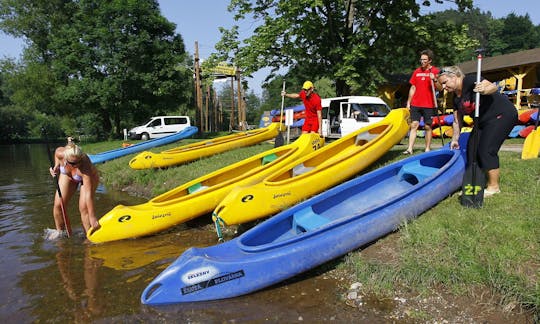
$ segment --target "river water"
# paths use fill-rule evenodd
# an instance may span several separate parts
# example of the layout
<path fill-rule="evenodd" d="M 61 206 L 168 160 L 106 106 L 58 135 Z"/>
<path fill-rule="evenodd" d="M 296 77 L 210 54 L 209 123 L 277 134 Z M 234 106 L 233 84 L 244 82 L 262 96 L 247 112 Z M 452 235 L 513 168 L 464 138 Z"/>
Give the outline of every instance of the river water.
<path fill-rule="evenodd" d="M 355 315 L 340 298 L 340 290 L 333 279 L 315 272 L 254 294 L 220 301 L 151 307 L 140 304 L 140 295 L 149 282 L 190 246 L 206 246 L 217 243 L 215 233 L 196 223 L 179 226 L 165 233 L 145 238 L 94 245 L 86 243 L 83 237 L 76 196 L 67 207 L 74 233 L 72 238 L 52 242 L 43 240 L 44 229 L 53 228 L 52 201 L 55 185 L 48 172 L 49 164 L 45 144 L 21 144 L 17 145 L 0 145 L 0 276 L 0 318 L 6 322 L 174 322 L 208 323 L 241 322 L 320 322 L 330 320 L 341 322 L 354 320 Z M 96 213 L 101 216 L 118 204 L 133 205 L 146 201 L 120 192 L 108 191 L 101 186 L 96 197 Z"/>

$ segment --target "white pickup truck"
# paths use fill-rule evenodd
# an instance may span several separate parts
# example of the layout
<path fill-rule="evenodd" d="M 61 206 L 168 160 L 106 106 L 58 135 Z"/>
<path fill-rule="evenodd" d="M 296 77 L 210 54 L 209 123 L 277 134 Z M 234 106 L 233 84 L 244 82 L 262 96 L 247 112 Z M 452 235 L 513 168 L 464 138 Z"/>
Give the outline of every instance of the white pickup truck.
<path fill-rule="evenodd" d="M 323 136 L 329 138 L 339 138 L 367 125 L 380 121 L 390 112 L 390 108 L 381 98 L 369 96 L 346 96 L 344 97 L 328 98 L 322 99 L 322 124 Z"/>

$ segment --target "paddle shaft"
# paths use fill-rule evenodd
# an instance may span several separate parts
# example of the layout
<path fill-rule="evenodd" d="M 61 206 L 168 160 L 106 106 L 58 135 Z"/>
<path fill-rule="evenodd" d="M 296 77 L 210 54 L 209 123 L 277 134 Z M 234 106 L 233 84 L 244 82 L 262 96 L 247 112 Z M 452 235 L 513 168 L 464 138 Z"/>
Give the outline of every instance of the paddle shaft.
<path fill-rule="evenodd" d="M 283 117 L 284 105 L 284 97 L 286 97 L 282 95 L 281 104 L 280 119 L 280 123 L 279 127 L 278 134 L 275 139 L 274 143 L 274 147 L 278 147 L 283 145 L 284 143 L 284 141 L 283 136 L 281 131 L 282 129 L 283 120 L 284 116 Z M 282 94 L 285 90 L 286 83 L 284 79 L 282 89 Z"/>
<path fill-rule="evenodd" d="M 465 172 L 463 183 L 463 190 L 461 198 L 461 204 L 467 207 L 481 208 L 483 204 L 484 184 L 482 180 L 484 176 L 483 171 L 478 165 L 477 160 L 477 156 L 479 141 L 479 117 L 480 93 L 476 92 L 475 102 L 474 127 L 472 135 L 472 141 L 469 149 L 471 150 L 470 155 L 471 160 Z M 476 84 L 481 83 L 481 68 L 482 56 L 481 51 L 478 51 L 477 66 Z"/>
<path fill-rule="evenodd" d="M 281 125 L 283 121 L 284 103 L 284 97 L 286 97 L 282 95 L 281 105 L 280 116 L 280 131 L 281 129 Z M 286 82 L 284 79 L 282 87 L 282 94 L 285 90 L 286 86 Z"/>
<path fill-rule="evenodd" d="M 444 135 L 442 129 L 442 127 L 440 118 L 438 110 L 438 106 L 436 93 L 433 78 L 432 80 L 430 76 L 431 81 L 431 85 L 433 94 L 434 103 L 434 107 L 436 114 L 438 124 L 439 128 L 442 145 L 443 147 L 444 145 L 444 138 L 443 140 Z M 430 75 L 431 73 L 431 68 L 430 70 Z"/>
<path fill-rule="evenodd" d="M 60 175 L 56 176 L 55 175 L 55 180 L 56 188 L 58 195 L 60 199 L 60 203 L 63 220 L 66 228 L 68 238 L 69 237 L 70 237 L 72 233 L 71 227 L 68 216 L 67 215 L 61 191 L 58 180 L 59 176 Z M 51 153 L 49 142 L 47 136 L 46 139 L 46 144 L 48 157 L 52 168 L 55 166 L 54 159 Z"/>

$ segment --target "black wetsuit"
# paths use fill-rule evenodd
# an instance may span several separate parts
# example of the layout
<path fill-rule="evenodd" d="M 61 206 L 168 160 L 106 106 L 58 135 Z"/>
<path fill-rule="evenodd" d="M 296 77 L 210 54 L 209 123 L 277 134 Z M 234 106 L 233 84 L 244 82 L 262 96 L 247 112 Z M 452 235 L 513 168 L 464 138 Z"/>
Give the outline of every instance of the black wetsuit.
<path fill-rule="evenodd" d="M 504 141 L 518 121 L 518 117 L 517 110 L 509 99 L 501 93 L 497 92 L 490 95 L 480 95 L 480 102 L 478 125 L 474 125 L 475 131 L 479 131 L 479 141 L 477 157 L 480 167 L 485 170 L 499 169 L 499 161 L 498 152 Z M 476 77 L 472 75 L 464 76 L 462 87 L 462 97 L 454 97 L 454 105 L 458 110 L 458 115 L 461 120 L 461 126 L 463 115 L 469 115 L 474 116 L 476 94 L 473 90 L 475 86 Z M 469 141 L 468 147 L 471 147 Z"/>

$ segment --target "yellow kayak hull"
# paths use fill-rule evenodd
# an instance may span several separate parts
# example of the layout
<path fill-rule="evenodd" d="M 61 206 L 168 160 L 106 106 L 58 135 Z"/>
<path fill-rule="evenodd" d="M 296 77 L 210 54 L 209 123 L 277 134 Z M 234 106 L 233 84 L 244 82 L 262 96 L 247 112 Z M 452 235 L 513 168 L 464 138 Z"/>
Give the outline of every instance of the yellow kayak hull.
<path fill-rule="evenodd" d="M 280 130 L 280 123 L 273 123 L 267 127 L 232 134 L 198 142 L 163 151 L 159 153 L 155 153 L 148 151 L 142 152 L 129 161 L 129 166 L 133 169 L 139 170 L 143 169 L 160 168 L 173 166 L 220 153 L 236 148 L 253 145 L 276 137 Z"/>
<path fill-rule="evenodd" d="M 534 159 L 538 157 L 540 152 L 540 130 L 538 127 L 534 130 L 526 137 L 523 145 L 521 158 L 524 159 Z"/>
<path fill-rule="evenodd" d="M 408 109 L 400 108 L 391 111 L 389 115 L 382 121 L 368 126 L 354 132 L 304 157 L 289 164 L 266 178 L 260 183 L 247 187 L 237 187 L 219 203 L 213 214 L 214 221 L 218 221 L 223 225 L 231 225 L 244 223 L 275 214 L 295 204 L 342 182 L 356 175 L 386 153 L 406 135 L 409 128 L 407 121 L 409 114 Z"/>
<path fill-rule="evenodd" d="M 441 131 L 442 129 L 443 136 L 446 137 L 452 137 L 453 132 L 453 128 L 454 127 L 445 125 L 443 126 L 438 126 L 434 128 L 433 127 L 432 133 L 433 137 L 440 137 L 441 135 Z"/>
<path fill-rule="evenodd" d="M 118 205 L 98 220 L 101 227 L 92 233 L 88 233 L 88 239 L 94 243 L 98 243 L 145 236 L 156 233 L 211 212 L 226 195 L 237 186 L 245 186 L 254 184 L 262 180 L 267 176 L 293 161 L 323 146 L 325 140 L 317 134 L 303 134 L 294 143 L 269 150 L 225 167 L 181 185 L 140 205 L 128 206 Z"/>

